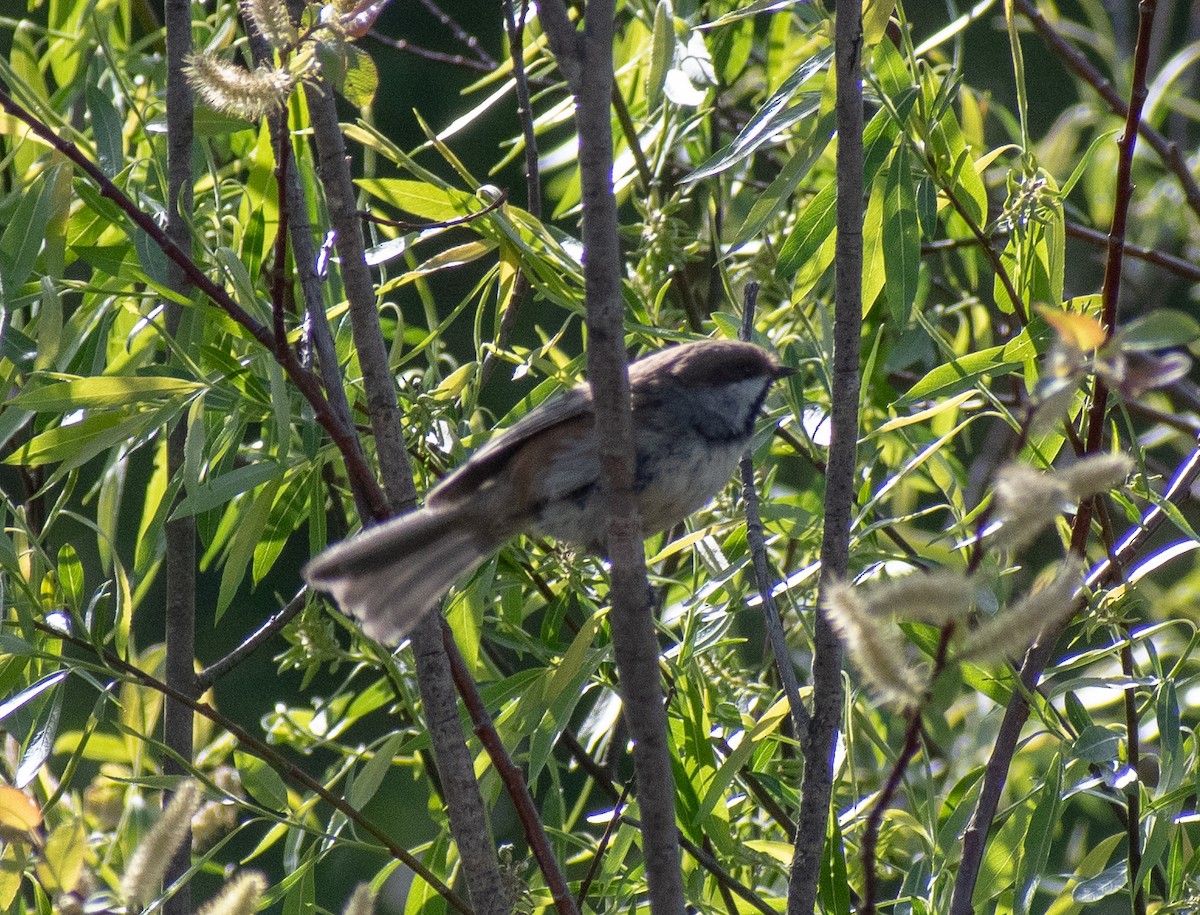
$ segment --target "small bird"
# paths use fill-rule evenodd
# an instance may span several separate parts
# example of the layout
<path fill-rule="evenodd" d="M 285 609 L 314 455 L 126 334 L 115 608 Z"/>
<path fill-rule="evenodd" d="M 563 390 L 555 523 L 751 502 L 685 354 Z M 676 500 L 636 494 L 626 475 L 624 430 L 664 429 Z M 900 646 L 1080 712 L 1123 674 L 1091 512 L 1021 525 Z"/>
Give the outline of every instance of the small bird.
<path fill-rule="evenodd" d="M 586 382 L 547 401 L 485 445 L 428 493 L 425 508 L 384 522 L 322 552 L 302 572 L 311 587 L 330 593 L 344 612 L 358 619 L 367 635 L 384 642 L 398 642 L 453 584 L 517 534 L 539 532 L 604 555 L 609 522 L 595 437 L 592 393 Z M 636 465 L 633 487 L 645 536 L 668 529 L 707 503 L 728 481 L 754 430 L 756 419 L 772 382 L 795 372 L 758 345 L 730 340 L 706 340 L 670 347 L 631 363 L 629 372 Z"/>

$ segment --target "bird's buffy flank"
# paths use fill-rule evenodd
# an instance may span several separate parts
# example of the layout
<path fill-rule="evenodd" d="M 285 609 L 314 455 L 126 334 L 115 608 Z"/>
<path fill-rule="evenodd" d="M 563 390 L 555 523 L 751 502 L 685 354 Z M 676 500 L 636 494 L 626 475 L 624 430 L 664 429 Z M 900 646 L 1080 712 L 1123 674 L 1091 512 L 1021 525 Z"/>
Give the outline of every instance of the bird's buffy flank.
<path fill-rule="evenodd" d="M 592 395 L 586 383 L 547 401 L 490 441 L 428 494 L 426 507 L 374 527 L 319 554 L 302 573 L 313 587 L 330 593 L 344 611 L 360 620 L 365 633 L 381 641 L 396 642 L 427 612 L 458 578 L 475 568 L 507 540 L 518 533 L 540 532 L 603 555 L 609 524 L 595 437 Z M 668 348 L 631 363 L 629 371 L 636 462 L 634 490 L 643 531 L 647 536 L 669 528 L 707 503 L 728 481 L 753 432 L 758 413 L 772 382 L 793 373 L 762 347 L 738 341 L 706 340 Z"/>

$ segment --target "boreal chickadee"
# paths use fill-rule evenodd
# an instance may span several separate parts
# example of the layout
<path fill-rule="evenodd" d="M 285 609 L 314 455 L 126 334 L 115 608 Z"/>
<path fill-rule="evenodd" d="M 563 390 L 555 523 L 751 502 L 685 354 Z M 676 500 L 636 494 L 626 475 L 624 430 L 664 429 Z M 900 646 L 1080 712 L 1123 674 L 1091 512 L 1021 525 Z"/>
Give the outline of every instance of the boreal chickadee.
<path fill-rule="evenodd" d="M 426 507 L 370 528 L 316 556 L 302 572 L 311 586 L 331 594 L 343 611 L 358 619 L 367 635 L 385 642 L 399 641 L 454 583 L 518 533 L 539 532 L 604 555 L 608 521 L 595 436 L 592 394 L 586 382 L 545 402 L 485 445 L 427 494 Z M 727 483 L 754 430 L 755 422 L 771 383 L 794 372 L 755 344 L 728 340 L 705 340 L 668 348 L 631 363 L 629 370 L 636 463 L 634 487 L 643 533 L 648 536 L 671 527 L 707 503 Z"/>

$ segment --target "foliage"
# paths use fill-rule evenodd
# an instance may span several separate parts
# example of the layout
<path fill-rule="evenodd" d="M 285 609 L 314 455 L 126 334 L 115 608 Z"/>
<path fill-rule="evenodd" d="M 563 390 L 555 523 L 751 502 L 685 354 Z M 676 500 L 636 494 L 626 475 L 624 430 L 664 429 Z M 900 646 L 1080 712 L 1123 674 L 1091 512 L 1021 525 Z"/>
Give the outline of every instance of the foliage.
<path fill-rule="evenodd" d="M 1194 452 L 1200 426 L 1186 352 L 1200 337 L 1193 304 L 1198 214 L 1178 162 L 1137 154 L 1132 195 L 1115 180 L 1122 122 L 1081 71 L 1055 67 L 1057 48 L 1017 1 L 951 16 L 882 3 L 864 9 L 865 187 L 862 399 L 851 596 L 928 569 L 973 574 L 974 612 L 947 620 L 883 612 L 888 649 L 911 674 L 898 711 L 851 664 L 820 892 L 822 911 L 847 913 L 873 875 L 897 911 L 948 912 L 967 827 L 1007 704 L 1024 695 L 1032 705 L 972 893 L 977 912 L 1191 911 L 1200 881 L 1194 819 L 1197 748 L 1188 696 L 1197 674 L 1195 517 L 1166 483 Z M 168 333 L 163 302 L 175 301 L 165 253 L 93 179 L 11 113 L 1 121 L 0 440 L 2 447 L 0 715 L 7 736 L 0 791 L 0 908 L 16 912 L 141 903 L 121 887 L 163 789 L 177 787 L 161 737 L 164 526 L 192 516 L 199 536 L 201 664 L 213 664 L 296 594 L 302 561 L 355 527 L 355 504 L 340 448 L 314 420 L 314 406 L 263 342 L 201 291 L 185 297 L 181 327 Z M 400 50 L 359 39 L 379 7 L 309 8 L 265 66 L 289 77 L 267 104 L 198 108 L 191 257 L 262 327 L 278 320 L 307 367 L 312 338 L 293 257 L 279 261 L 278 144 L 265 114 L 287 113 L 287 149 L 319 247 L 329 222 L 303 83 L 332 78 L 343 94 L 377 293 L 419 492 L 482 441 L 579 376 L 583 294 L 572 107 L 536 17 L 524 23 L 524 53 L 548 212 L 521 206 L 523 134 L 489 135 L 495 108 L 514 105 L 513 63 L 463 43 L 460 64 L 418 56 L 423 81 L 463 65 L 481 71 L 460 111 L 420 110 L 415 137 L 372 116 Z M 634 354 L 698 334 L 736 335 L 744 286 L 762 284 L 756 337 L 801 370 L 771 399 L 753 450 L 792 665 L 808 671 L 814 626 L 831 362 L 836 151 L 830 12 L 813 3 L 628 2 L 618 10 L 615 185 L 621 205 L 628 346 Z M 205 899 L 216 895 L 231 864 L 263 872 L 266 903 L 291 911 L 340 908 L 361 879 L 394 911 L 446 911 L 436 886 L 387 853 L 363 822 L 375 822 L 447 885 L 466 867 L 450 838 L 409 651 L 382 653 L 312 594 L 259 656 L 217 678 L 186 766 L 201 788 L 192 879 Z M 745 521 L 733 486 L 680 530 L 650 540 L 688 899 L 701 911 L 783 911 L 799 804 L 800 744 L 764 636 Z M 450 595 L 445 614 L 504 743 L 524 772 L 556 854 L 585 910 L 630 911 L 646 893 L 626 734 L 616 693 L 603 564 L 540 539 L 515 540 Z M 7 23 L 4 90 L 88 158 L 139 207 L 161 222 L 167 211 L 163 31 L 130 4 L 60 0 Z M 1003 616 L 1072 550 L 1118 571 L 1092 585 L 1032 696 L 1011 667 L 1037 632 L 1006 634 Z M 1155 49 L 1144 121 L 1191 153 L 1197 137 L 1188 71 L 1198 46 L 1170 40 Z M 1089 488 L 1053 475 L 1041 529 L 1006 545 L 991 528 L 1042 491 L 1003 466 L 1075 468 L 1085 447 L 1132 456 L 1133 468 Z M 503 870 L 523 911 L 552 905 L 489 757 L 475 737 L 469 743 L 498 840 L 517 846 Z M 1068 35 L 1128 102 L 1133 41 L 1096 1 L 1085 0 L 1077 21 L 1043 20 L 1052 36 Z M 368 410 L 338 263 L 324 247 L 320 289 L 354 422 L 366 426 Z M 1123 300 L 1114 335 L 1091 231 L 1106 234 L 1124 195 L 1130 206 Z M 214 59 L 252 63 L 237 5 L 193 6 L 197 47 Z M 943 664 L 953 626 L 987 632 L 991 650 Z M 993 95 L 972 72 L 970 55 L 1007 55 L 1012 71 Z M 892 776 L 873 865 L 862 868 L 870 811 Z M 357 822 L 294 776 L 297 769 L 365 815 Z M 1119 551 L 1157 506 L 1160 536 Z M 170 472 L 167 430 L 186 429 L 183 464 Z M 1098 384 L 1114 397 L 1097 421 Z"/>

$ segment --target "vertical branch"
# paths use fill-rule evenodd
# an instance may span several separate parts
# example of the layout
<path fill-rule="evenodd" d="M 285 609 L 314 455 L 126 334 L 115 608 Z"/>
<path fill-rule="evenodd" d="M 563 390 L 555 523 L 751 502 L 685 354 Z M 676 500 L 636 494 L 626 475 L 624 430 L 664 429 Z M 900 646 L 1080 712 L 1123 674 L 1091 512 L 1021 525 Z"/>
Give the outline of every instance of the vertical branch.
<path fill-rule="evenodd" d="M 612 184 L 613 156 L 611 101 L 614 82 L 612 46 L 615 10 L 613 0 L 588 0 L 581 44 L 560 0 L 541 4 L 543 26 L 575 96 L 582 198 L 584 270 L 587 305 L 588 369 L 594 399 L 596 428 L 606 431 L 597 441 L 609 513 L 608 551 L 611 562 L 611 627 L 623 705 L 634 743 L 634 766 L 651 911 L 656 915 L 681 915 L 685 909 L 675 812 L 675 787 L 666 738 L 667 718 L 659 670 L 659 647 L 651 611 L 640 522 L 633 494 L 634 456 L 629 383 L 624 342 L 624 305 L 621 286 L 622 267 L 615 196 Z"/>
<path fill-rule="evenodd" d="M 182 69 L 192 50 L 191 0 L 165 0 L 165 23 L 167 54 L 166 116 L 167 120 L 168 166 L 167 235 L 183 252 L 193 249 L 187 216 L 192 210 L 193 99 Z M 195 634 L 196 535 L 194 518 L 190 515 L 169 520 L 166 525 L 165 677 L 169 684 L 187 697 L 198 695 L 194 670 Z M 191 707 L 168 696 L 164 703 L 164 744 L 171 752 L 164 757 L 163 773 L 184 775 L 193 755 L 193 713 Z M 167 435 L 167 464 L 169 480 L 176 481 L 183 467 L 187 428 L 186 418 L 181 417 Z M 190 833 L 171 860 L 165 876 L 168 883 L 176 882 L 190 867 L 191 848 Z M 167 915 L 185 915 L 192 910 L 190 884 L 185 881 L 163 907 Z M 166 332 L 177 337 L 183 324 L 183 309 L 178 303 L 166 302 Z M 172 290 L 189 296 L 192 284 L 174 261 L 169 266 L 168 284 Z"/>
<path fill-rule="evenodd" d="M 380 326 L 373 281 L 365 259 L 365 248 L 354 200 L 354 190 L 331 88 L 326 83 L 305 85 L 331 224 L 336 234 L 355 345 L 362 370 L 367 403 L 389 507 L 394 513 L 409 510 L 416 504 L 416 492 L 403 436 L 400 412 L 387 350 Z M 418 680 L 441 780 L 445 788 L 452 834 L 457 844 L 473 908 L 479 914 L 507 915 L 510 908 L 478 783 L 474 776 L 473 761 L 462 733 L 448 658 L 442 645 L 439 617 L 429 614 L 412 633 Z"/>
<path fill-rule="evenodd" d="M 1020 734 L 1030 710 L 1025 698 L 1035 687 L 1049 661 L 1065 623 L 1041 636 L 1024 657 L 1019 673 L 1024 689 L 1015 691 L 1009 701 L 981 786 L 979 796 L 963 839 L 963 853 L 951 900 L 951 915 L 970 915 L 972 898 L 985 851 L 988 830 L 994 818 Z M 1132 193 L 1132 164 L 1143 107 L 1147 94 L 1147 75 L 1155 0 L 1140 0 L 1139 23 L 1131 83 L 1131 95 L 1124 132 L 1120 140 L 1115 201 L 1102 292 L 1102 323 L 1109 337 L 1115 329 L 1127 222 Z M 1109 390 L 1103 379 L 1095 377 L 1092 400 L 1088 407 L 1085 453 L 1098 452 L 1102 443 Z M 1080 557 L 1085 555 L 1094 509 L 1093 499 L 1082 503 L 1072 523 L 1070 549 Z"/>
<path fill-rule="evenodd" d="M 837 190 L 836 291 L 832 383 L 831 436 L 824 503 L 824 529 L 821 549 L 822 593 L 830 582 L 845 576 L 849 565 L 849 539 L 854 490 L 860 385 L 860 344 L 862 313 L 863 201 L 863 109 L 860 54 L 862 42 L 861 7 L 842 3 L 837 6 L 835 20 L 836 115 L 838 136 L 837 159 Z M 801 800 L 788 893 L 787 915 L 808 915 L 814 911 L 832 789 L 833 756 L 842 705 L 841 648 L 836 635 L 822 614 L 816 614 L 813 668 L 813 706 L 806 748 Z"/>

